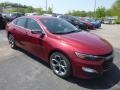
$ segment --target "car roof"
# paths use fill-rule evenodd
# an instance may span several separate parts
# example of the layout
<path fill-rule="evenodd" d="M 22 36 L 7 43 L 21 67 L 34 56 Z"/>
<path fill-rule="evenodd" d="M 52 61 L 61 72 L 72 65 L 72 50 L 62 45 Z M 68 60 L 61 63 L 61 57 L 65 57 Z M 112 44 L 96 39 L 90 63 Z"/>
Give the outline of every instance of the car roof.
<path fill-rule="evenodd" d="M 55 19 L 56 17 L 43 16 L 37 15 L 32 15 L 28 16 L 21 16 L 23 17 L 36 19 L 44 18 L 47 19 L 53 19 L 51 18 Z"/>

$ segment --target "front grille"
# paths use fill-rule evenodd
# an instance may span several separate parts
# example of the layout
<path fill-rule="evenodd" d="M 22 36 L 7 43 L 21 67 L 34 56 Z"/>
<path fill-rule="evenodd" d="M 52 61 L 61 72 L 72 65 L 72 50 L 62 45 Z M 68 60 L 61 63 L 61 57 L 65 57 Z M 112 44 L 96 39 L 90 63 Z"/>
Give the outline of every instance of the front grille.
<path fill-rule="evenodd" d="M 113 58 L 111 58 L 111 59 L 104 62 L 103 65 L 103 70 L 106 71 L 110 69 L 112 67 L 113 63 Z"/>
<path fill-rule="evenodd" d="M 109 56 L 113 54 L 113 52 L 108 53 L 103 55 L 99 55 L 97 56 L 105 57 Z"/>

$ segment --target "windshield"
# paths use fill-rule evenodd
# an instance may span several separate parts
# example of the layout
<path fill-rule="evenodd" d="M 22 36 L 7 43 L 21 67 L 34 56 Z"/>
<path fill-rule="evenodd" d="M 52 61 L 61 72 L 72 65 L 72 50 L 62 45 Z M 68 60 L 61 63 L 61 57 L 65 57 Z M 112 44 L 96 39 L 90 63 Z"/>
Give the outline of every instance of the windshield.
<path fill-rule="evenodd" d="M 65 34 L 77 32 L 81 31 L 79 30 L 74 26 L 68 22 L 62 19 L 54 18 L 42 18 L 40 19 L 41 21 L 44 25 L 45 27 L 46 25 L 46 27 L 51 33 L 56 34 Z"/>

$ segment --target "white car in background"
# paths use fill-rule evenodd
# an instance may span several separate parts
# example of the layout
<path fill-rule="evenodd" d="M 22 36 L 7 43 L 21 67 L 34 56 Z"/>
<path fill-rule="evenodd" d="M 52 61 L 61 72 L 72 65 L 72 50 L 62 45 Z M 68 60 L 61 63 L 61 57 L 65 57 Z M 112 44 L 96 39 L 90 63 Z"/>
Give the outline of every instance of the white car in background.
<path fill-rule="evenodd" d="M 37 13 L 33 12 L 35 13 L 25 13 L 25 16 L 37 15 L 39 14 Z"/>
<path fill-rule="evenodd" d="M 51 14 L 44 14 L 41 16 L 46 16 L 53 17 L 53 15 Z"/>

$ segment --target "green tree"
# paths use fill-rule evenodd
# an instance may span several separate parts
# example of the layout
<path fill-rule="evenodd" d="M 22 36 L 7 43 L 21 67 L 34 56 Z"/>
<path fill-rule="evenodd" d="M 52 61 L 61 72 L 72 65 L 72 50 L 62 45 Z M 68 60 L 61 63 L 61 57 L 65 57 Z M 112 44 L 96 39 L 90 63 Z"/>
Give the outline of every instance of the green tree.
<path fill-rule="evenodd" d="M 7 11 L 9 12 L 18 12 L 18 9 L 17 8 L 13 8 L 9 10 Z"/>
<path fill-rule="evenodd" d="M 80 16 L 84 17 L 88 15 L 87 14 L 85 11 L 81 11 L 80 14 Z"/>
<path fill-rule="evenodd" d="M 29 5 L 26 9 L 25 7 L 25 11 L 26 13 L 30 13 L 34 12 L 34 8 L 30 6 Z"/>
<path fill-rule="evenodd" d="M 86 16 L 93 17 L 94 16 L 94 12 L 90 11 L 89 11 L 85 13 L 88 15 Z"/>
<path fill-rule="evenodd" d="M 117 1 L 113 4 L 112 9 L 112 14 L 115 16 L 119 16 L 120 19 L 120 0 L 115 0 Z"/>
<path fill-rule="evenodd" d="M 107 9 L 105 12 L 105 16 L 113 16 L 113 10 L 111 9 Z"/>
<path fill-rule="evenodd" d="M 73 11 L 69 11 L 67 14 L 75 16 L 80 16 L 84 17 L 87 16 L 87 12 L 83 11 L 76 10 L 78 11 L 74 10 Z"/>
<path fill-rule="evenodd" d="M 48 7 L 47 13 L 50 14 L 54 13 L 53 12 L 53 9 L 50 7 Z"/>
<path fill-rule="evenodd" d="M 105 8 L 103 7 L 98 7 L 95 12 L 95 17 L 100 18 L 106 17 L 105 16 Z"/>
<path fill-rule="evenodd" d="M 41 8 L 35 8 L 35 12 L 36 12 L 41 15 L 44 13 L 43 9 Z"/>

